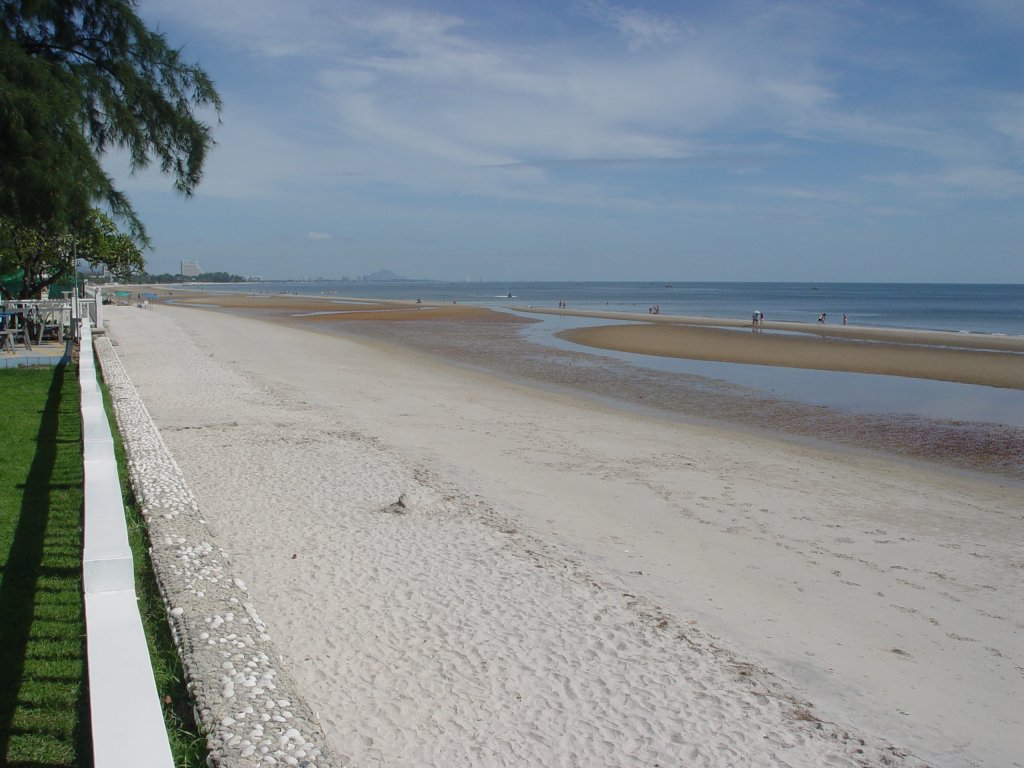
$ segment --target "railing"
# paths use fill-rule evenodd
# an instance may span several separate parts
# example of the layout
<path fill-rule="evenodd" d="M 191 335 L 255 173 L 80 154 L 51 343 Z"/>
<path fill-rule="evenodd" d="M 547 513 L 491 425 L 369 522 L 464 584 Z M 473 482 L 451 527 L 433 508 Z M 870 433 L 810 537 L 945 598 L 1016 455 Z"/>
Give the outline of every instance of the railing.
<path fill-rule="evenodd" d="M 93 327 L 98 328 L 103 328 L 102 286 L 98 286 L 86 285 L 84 288 L 85 298 L 79 299 L 79 304 L 82 305 L 81 316 L 88 316 L 92 322 Z"/>
<path fill-rule="evenodd" d="M 139 767 L 173 768 L 173 761 L 135 592 L 134 571 L 111 432 L 97 378 L 89 319 L 81 321 L 79 374 L 83 433 L 83 453 L 85 484 L 85 537 L 83 564 L 92 743 L 95 768 Z"/>

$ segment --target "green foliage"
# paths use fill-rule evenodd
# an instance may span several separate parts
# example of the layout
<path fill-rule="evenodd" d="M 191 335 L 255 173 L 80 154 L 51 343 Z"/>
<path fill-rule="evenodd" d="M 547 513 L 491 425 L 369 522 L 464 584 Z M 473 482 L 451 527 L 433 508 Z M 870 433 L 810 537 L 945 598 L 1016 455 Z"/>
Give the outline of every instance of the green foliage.
<path fill-rule="evenodd" d="M 210 272 L 202 273 L 194 278 L 194 282 L 215 283 L 247 282 L 247 278 L 237 275 L 232 274 L 221 271 L 219 272 Z"/>
<path fill-rule="evenodd" d="M 81 225 L 96 202 L 103 201 L 116 216 L 125 219 L 132 237 L 146 244 L 145 230 L 125 195 L 115 187 L 99 162 L 102 154 L 114 147 L 128 152 L 133 170 L 147 167 L 155 159 L 181 193 L 189 196 L 198 184 L 207 152 L 213 144 L 210 129 L 194 112 L 208 106 L 219 112 L 222 103 L 208 75 L 199 66 L 185 62 L 162 35 L 150 31 L 135 12 L 135 0 L 4 0 L 0 7 L 0 215 L 23 227 L 65 230 Z"/>
<path fill-rule="evenodd" d="M 155 275 L 144 272 L 133 276 L 128 282 L 136 284 L 165 284 L 169 283 L 176 284 L 184 282 L 211 283 L 234 283 L 251 282 L 246 277 L 225 272 L 213 272 L 203 273 L 192 278 L 185 278 L 179 274 L 164 273 Z"/>
<path fill-rule="evenodd" d="M 94 208 L 78 227 L 72 230 L 58 230 L 51 227 L 24 227 L 0 216 L 0 274 L 23 272 L 18 297 L 27 298 L 39 295 L 40 291 L 51 285 L 69 281 L 73 278 L 77 258 L 94 265 L 103 265 L 119 279 L 127 279 L 145 268 L 141 251 L 129 235 L 119 232 L 111 217 Z M 7 286 L 0 283 L 0 293 L 8 294 Z"/>

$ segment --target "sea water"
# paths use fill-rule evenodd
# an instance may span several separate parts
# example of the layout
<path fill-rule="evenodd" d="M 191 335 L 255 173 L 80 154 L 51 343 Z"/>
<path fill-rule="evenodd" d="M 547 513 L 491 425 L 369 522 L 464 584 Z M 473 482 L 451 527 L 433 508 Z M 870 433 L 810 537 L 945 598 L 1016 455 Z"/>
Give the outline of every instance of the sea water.
<path fill-rule="evenodd" d="M 986 422 L 1024 428 L 1024 390 L 1020 390 L 874 374 L 829 371 L 662 357 L 604 349 L 590 351 L 597 355 L 625 362 L 640 368 L 698 376 L 748 388 L 752 393 L 858 413 L 913 415 L 924 418 L 970 422 Z M 608 320 L 527 314 L 523 316 L 542 320 L 523 328 L 523 334 L 531 341 L 571 351 L 580 351 L 580 345 L 555 336 L 558 332 L 574 328 L 607 324 Z"/>
<path fill-rule="evenodd" d="M 841 323 L 844 313 L 851 324 L 935 330 L 1024 335 L 1024 285 L 960 284 L 669 282 L 461 282 L 415 281 L 373 282 L 343 281 L 290 282 L 286 281 L 206 286 L 211 289 L 266 293 L 294 292 L 303 295 L 331 295 L 468 304 L 490 307 L 513 305 L 554 308 L 563 300 L 569 309 L 646 313 L 657 305 L 663 315 L 706 316 L 749 320 L 754 311 L 762 311 L 769 321 L 815 322 L 822 312 L 829 323 Z"/>
<path fill-rule="evenodd" d="M 657 306 L 661 314 L 748 319 L 754 310 L 763 312 L 768 320 L 815 323 L 823 311 L 829 323 L 841 323 L 844 312 L 850 324 L 1024 336 L 1024 285 L 843 283 L 737 283 L 533 282 L 509 283 L 398 281 L 394 282 L 314 281 L 204 285 L 209 290 L 337 296 L 467 304 L 495 308 L 514 306 L 556 307 L 564 301 L 569 309 L 646 313 Z M 538 322 L 524 327 L 524 336 L 537 343 L 617 359 L 638 367 L 694 375 L 745 387 L 762 395 L 855 412 L 908 414 L 930 419 L 994 423 L 1024 428 L 1024 390 L 1019 390 L 870 374 L 834 372 L 671 358 L 585 348 L 554 336 L 559 330 L 609 322 L 584 318 L 525 314 Z"/>

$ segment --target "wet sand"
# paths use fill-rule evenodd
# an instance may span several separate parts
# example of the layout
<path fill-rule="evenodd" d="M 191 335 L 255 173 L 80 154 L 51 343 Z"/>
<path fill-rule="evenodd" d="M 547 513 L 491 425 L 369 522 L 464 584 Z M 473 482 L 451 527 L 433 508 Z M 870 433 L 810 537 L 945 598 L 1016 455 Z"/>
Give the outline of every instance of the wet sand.
<path fill-rule="evenodd" d="M 521 331 L 530 318 L 467 305 L 433 304 L 297 295 L 248 295 L 194 291 L 148 289 L 177 304 L 201 307 L 275 321 L 328 333 L 364 337 L 486 370 L 499 372 L 508 378 L 614 402 L 664 418 L 702 420 L 760 430 L 799 440 L 811 439 L 908 458 L 939 462 L 951 467 L 1024 480 L 1024 430 L 1009 425 L 936 419 L 896 413 L 855 413 L 777 398 L 770 393 L 693 375 L 650 370 L 585 351 L 562 350 L 524 340 Z M 712 334 L 733 333 L 740 348 L 761 348 L 791 339 L 817 343 L 799 348 L 818 351 L 800 356 L 801 367 L 812 367 L 825 356 L 861 346 L 867 359 L 891 345 L 849 341 L 855 335 L 862 338 L 917 339 L 925 356 L 935 361 L 938 373 L 948 369 L 964 350 L 948 346 L 965 339 L 981 346 L 1021 344 L 1022 340 L 1010 337 L 784 323 L 766 324 L 766 329 L 794 326 L 816 335 L 801 337 L 768 333 L 753 334 L 742 322 L 715 318 L 682 318 L 662 316 L 634 325 L 642 336 L 649 332 L 687 330 Z M 625 314 L 531 309 L 529 312 L 620 319 Z M 723 331 L 713 325 L 731 323 L 737 330 Z M 710 353 L 721 356 L 727 349 L 722 344 Z M 1019 365 L 1023 357 L 1009 354 Z"/>
<path fill-rule="evenodd" d="M 781 334 L 766 329 L 758 332 L 686 325 L 635 323 L 574 329 L 558 334 L 563 338 L 591 347 L 658 356 L 810 369 L 879 374 L 1018 389 L 1024 389 L 1024 340 L 1020 340 L 1021 352 L 990 351 L 992 347 L 1011 341 L 1005 337 L 928 333 L 912 334 L 897 332 L 853 330 L 844 335 Z M 969 342 L 979 348 L 965 348 Z"/>
<path fill-rule="evenodd" d="M 795 333 L 829 339 L 855 341 L 874 341 L 944 348 L 963 348 L 1024 353 L 1024 336 L 1019 336 L 857 325 L 839 325 L 824 323 L 782 322 L 765 320 L 757 328 L 769 333 L 776 332 Z M 752 330 L 752 321 L 716 317 L 661 315 L 607 311 L 597 311 L 524 307 L 513 307 L 517 311 L 539 314 L 637 322 L 646 324 L 690 327 L 723 328 Z"/>
<path fill-rule="evenodd" d="M 146 291 L 156 293 L 160 301 L 185 306 L 235 310 L 253 314 L 269 313 L 279 316 L 304 319 L 312 321 L 342 319 L 349 321 L 373 320 L 378 321 L 394 321 L 460 318 L 482 320 L 493 314 L 490 310 L 467 305 L 428 303 L 418 304 L 402 301 L 388 301 L 353 298 L 331 298 L 302 295 L 219 293 L 191 290 Z"/>

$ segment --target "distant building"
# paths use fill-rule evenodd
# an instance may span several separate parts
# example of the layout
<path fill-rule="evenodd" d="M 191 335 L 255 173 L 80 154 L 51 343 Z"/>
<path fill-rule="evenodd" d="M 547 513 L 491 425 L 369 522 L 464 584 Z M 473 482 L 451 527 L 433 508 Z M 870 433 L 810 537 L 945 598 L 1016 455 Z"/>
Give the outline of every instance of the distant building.
<path fill-rule="evenodd" d="M 180 260 L 180 275 L 184 277 L 196 277 L 204 272 L 197 261 L 185 260 Z"/>

